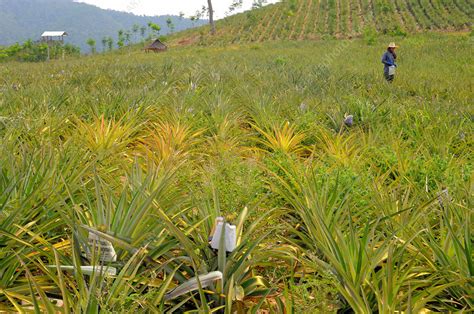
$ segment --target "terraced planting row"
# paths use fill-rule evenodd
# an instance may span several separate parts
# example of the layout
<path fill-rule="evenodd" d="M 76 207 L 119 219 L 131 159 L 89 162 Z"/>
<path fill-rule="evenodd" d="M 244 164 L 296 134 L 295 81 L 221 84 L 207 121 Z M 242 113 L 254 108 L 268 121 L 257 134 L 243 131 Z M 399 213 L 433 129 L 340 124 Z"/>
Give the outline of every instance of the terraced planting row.
<path fill-rule="evenodd" d="M 271 5 L 224 19 L 218 23 L 219 35 L 212 37 L 204 29 L 200 29 L 200 38 L 202 43 L 216 42 L 227 43 L 258 42 L 283 39 L 295 40 L 314 39 L 322 38 L 326 36 L 341 38 L 346 38 L 361 35 L 365 28 L 371 28 L 385 34 L 398 34 L 431 30 L 457 30 L 468 29 L 474 16 L 474 4 L 468 0 L 297 0 Z"/>

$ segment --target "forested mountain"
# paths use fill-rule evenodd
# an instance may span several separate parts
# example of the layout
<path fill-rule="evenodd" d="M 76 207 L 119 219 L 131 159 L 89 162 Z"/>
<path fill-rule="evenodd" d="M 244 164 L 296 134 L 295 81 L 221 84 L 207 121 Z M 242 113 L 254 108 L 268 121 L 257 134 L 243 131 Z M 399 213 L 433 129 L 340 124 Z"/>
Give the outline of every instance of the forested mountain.
<path fill-rule="evenodd" d="M 170 18 L 175 32 L 194 26 L 201 25 L 205 21 L 194 21 L 176 16 L 157 16 L 153 17 L 143 16 L 138 16 L 128 13 L 101 9 L 91 5 L 73 2 L 73 0 L 0 0 L 0 45 L 7 45 L 31 39 L 38 40 L 43 31 L 50 30 L 68 31 L 69 35 L 67 42 L 80 46 L 83 50 L 87 48 L 86 39 L 91 38 L 96 39 L 98 46 L 103 36 L 111 36 L 116 40 L 118 30 L 131 31 L 131 39 L 138 40 L 141 36 L 140 31 L 132 32 L 133 25 L 146 26 L 150 21 L 161 26 L 161 34 L 165 34 L 171 31 L 166 21 Z"/>

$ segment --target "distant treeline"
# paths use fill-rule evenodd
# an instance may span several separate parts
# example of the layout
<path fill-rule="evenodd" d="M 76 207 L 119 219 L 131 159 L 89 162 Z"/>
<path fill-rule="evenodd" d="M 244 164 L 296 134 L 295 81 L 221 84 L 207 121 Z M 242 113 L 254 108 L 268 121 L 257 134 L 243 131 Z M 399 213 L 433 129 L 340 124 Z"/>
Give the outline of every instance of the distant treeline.
<path fill-rule="evenodd" d="M 68 43 L 64 44 L 60 42 L 54 42 L 49 44 L 49 56 L 48 53 L 48 43 L 40 41 L 34 41 L 30 39 L 23 44 L 17 43 L 7 47 L 0 47 L 0 62 L 5 61 L 12 61 L 37 62 L 46 61 L 48 58 L 53 59 L 58 59 L 64 56 L 77 56 L 81 54 L 81 48 L 77 46 Z M 144 26 L 134 24 L 130 30 L 119 29 L 117 33 L 117 42 L 110 36 L 103 37 L 101 41 L 102 47 L 102 52 L 112 51 L 115 48 L 120 49 L 134 44 L 141 43 L 154 38 L 161 38 L 159 39 L 166 42 L 166 36 L 160 34 L 162 27 L 155 23 L 149 22 Z M 94 54 L 99 51 L 96 40 L 92 38 L 88 38 L 86 43 L 90 48 L 90 53 Z M 174 25 L 170 19 L 166 22 L 168 29 L 174 30 Z"/>
<path fill-rule="evenodd" d="M 48 44 L 44 42 L 33 42 L 31 39 L 22 44 L 17 43 L 7 47 L 0 47 L 0 62 L 9 61 L 14 61 L 37 62 L 46 61 L 48 58 L 48 48 L 49 50 L 49 59 L 57 59 L 63 56 L 76 56 L 80 54 L 80 48 L 71 44 L 64 44 L 56 43 L 48 46 Z"/>
<path fill-rule="evenodd" d="M 105 36 L 101 39 L 102 49 L 103 52 L 110 51 L 114 49 L 114 47 L 121 48 L 134 44 L 141 43 L 157 38 L 163 41 L 167 40 L 165 35 L 159 35 L 162 30 L 161 26 L 157 24 L 152 22 L 147 22 L 149 24 L 141 26 L 137 24 L 132 25 L 130 30 L 119 29 L 117 33 L 117 41 L 115 42 L 113 36 Z M 90 47 L 90 51 L 93 55 L 95 53 L 100 49 L 97 49 L 97 42 L 93 37 L 86 39 L 86 44 Z M 173 32 L 175 27 L 171 19 L 168 19 L 166 22 L 169 32 Z"/>

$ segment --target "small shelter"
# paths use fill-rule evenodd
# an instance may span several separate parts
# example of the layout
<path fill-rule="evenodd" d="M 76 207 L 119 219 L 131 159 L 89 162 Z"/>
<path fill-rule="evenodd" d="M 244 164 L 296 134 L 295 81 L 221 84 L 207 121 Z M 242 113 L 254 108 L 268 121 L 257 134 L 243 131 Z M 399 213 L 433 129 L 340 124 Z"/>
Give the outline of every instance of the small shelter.
<path fill-rule="evenodd" d="M 63 44 L 64 42 L 64 37 L 69 35 L 64 31 L 45 31 L 41 36 L 41 41 L 44 42 L 48 43 L 48 44 L 56 42 Z"/>
<path fill-rule="evenodd" d="M 145 48 L 145 52 L 162 52 L 166 51 L 168 47 L 158 39 L 156 39 L 156 40 Z"/>

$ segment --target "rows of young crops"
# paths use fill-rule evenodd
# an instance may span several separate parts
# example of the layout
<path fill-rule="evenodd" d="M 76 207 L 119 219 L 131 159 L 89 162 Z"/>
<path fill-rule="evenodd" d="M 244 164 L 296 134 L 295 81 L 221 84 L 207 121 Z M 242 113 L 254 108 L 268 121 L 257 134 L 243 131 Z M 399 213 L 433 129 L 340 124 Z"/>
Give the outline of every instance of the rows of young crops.
<path fill-rule="evenodd" d="M 299 0 L 291 0 L 244 13 L 234 17 L 230 17 L 218 23 L 220 35 L 213 38 L 208 37 L 205 31 L 201 29 L 200 39 L 206 43 L 210 41 L 223 42 L 258 42 L 267 40 L 286 39 L 312 39 L 326 37 L 346 38 L 361 35 L 366 28 L 371 28 L 381 33 L 398 35 L 410 32 L 433 30 L 459 30 L 469 28 L 474 17 L 474 6 L 471 1 L 459 0 Z"/>
<path fill-rule="evenodd" d="M 159 54 L 145 54 L 138 49 L 41 64 L 4 63 L 0 71 L 0 312 L 95 313 L 314 313 L 385 313 L 468 312 L 474 308 L 473 221 L 474 145 L 472 59 L 472 36 L 453 34 L 423 34 L 401 39 L 396 80 L 390 85 L 383 78 L 380 56 L 389 38 L 379 38 L 371 47 L 363 40 L 296 41 L 223 47 L 186 47 Z M 222 245 L 215 249 L 208 243 L 218 216 L 236 227 L 235 249 L 228 253 Z M 105 259 L 103 248 L 115 247 L 116 260 Z M 105 246 L 95 250 L 90 236 L 101 239 Z M 309 18 L 306 29 L 318 29 Z M 356 62 L 348 62 L 345 51 L 349 51 Z M 343 122 L 352 114 L 353 124 Z M 276 31 L 266 22 L 269 34 Z"/>

